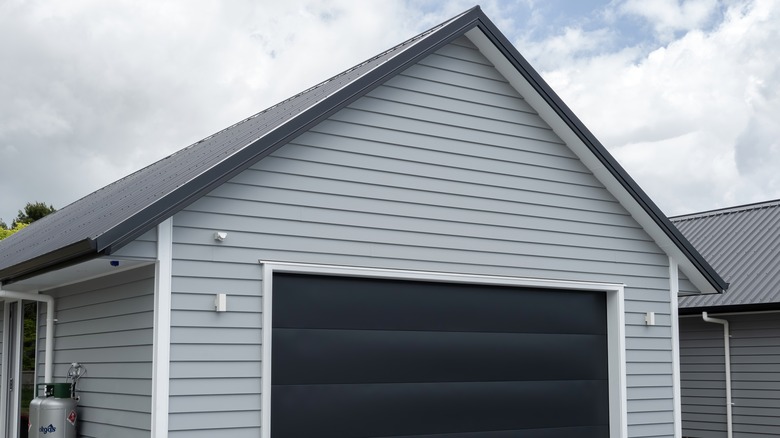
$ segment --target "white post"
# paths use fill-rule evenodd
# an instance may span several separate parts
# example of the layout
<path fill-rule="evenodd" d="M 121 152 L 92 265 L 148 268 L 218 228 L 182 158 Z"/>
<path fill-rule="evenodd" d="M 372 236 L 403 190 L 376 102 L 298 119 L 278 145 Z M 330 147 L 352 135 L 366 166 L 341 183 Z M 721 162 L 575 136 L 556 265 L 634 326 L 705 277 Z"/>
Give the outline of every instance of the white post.
<path fill-rule="evenodd" d="M 5 298 L 42 302 L 46 303 L 47 307 L 47 315 L 46 319 L 47 323 L 46 329 L 45 350 L 44 377 L 44 383 L 53 383 L 53 356 L 54 334 L 54 298 L 50 296 L 36 293 L 30 293 L 7 291 L 0 289 L 0 299 Z"/>
<path fill-rule="evenodd" d="M 671 327 L 672 337 L 673 383 L 674 387 L 673 391 L 674 413 L 675 438 L 682 438 L 682 417 L 681 394 L 680 348 L 679 323 L 678 307 L 679 289 L 679 280 L 678 263 L 669 256 L 670 299 Z"/>
<path fill-rule="evenodd" d="M 172 271 L 172 219 L 169 218 L 157 226 L 157 262 L 155 280 L 155 297 L 153 338 L 153 365 L 152 388 L 151 423 L 151 438 L 168 438 L 170 380 L 170 331 L 171 309 Z"/>

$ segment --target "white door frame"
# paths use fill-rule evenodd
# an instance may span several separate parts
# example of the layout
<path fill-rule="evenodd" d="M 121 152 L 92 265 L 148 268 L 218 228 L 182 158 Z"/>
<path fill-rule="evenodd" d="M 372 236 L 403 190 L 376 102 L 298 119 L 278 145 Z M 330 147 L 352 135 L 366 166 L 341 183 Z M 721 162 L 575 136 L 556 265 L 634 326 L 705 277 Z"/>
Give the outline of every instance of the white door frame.
<path fill-rule="evenodd" d="M 262 334 L 262 386 L 261 403 L 262 409 L 261 438 L 270 438 L 271 408 L 271 372 L 273 293 L 273 273 L 278 272 L 376 278 L 438 282 L 476 284 L 588 291 L 601 291 L 606 293 L 609 397 L 610 436 L 616 438 L 627 438 L 627 397 L 625 340 L 624 284 L 556 280 L 514 277 L 463 274 L 402 270 L 274 262 L 259 260 L 262 267 L 262 293 L 263 311 Z"/>
<path fill-rule="evenodd" d="M 18 430 L 19 426 L 20 405 L 21 368 L 20 363 L 22 343 L 21 339 L 23 315 L 23 300 L 5 300 L 3 304 L 3 317 L 2 362 L 0 366 L 0 408 L 0 438 L 16 438 L 16 435 L 8 436 L 8 430 Z M 10 309 L 12 304 L 16 304 L 16 314 L 13 322 L 15 327 L 11 327 Z M 10 375 L 12 367 L 9 358 L 15 358 L 16 363 L 14 375 Z M 9 388 L 10 379 L 14 381 L 13 388 Z M 11 331 L 13 331 L 15 339 L 11 339 Z M 10 418 L 10 420 L 6 425 L 6 420 Z"/>

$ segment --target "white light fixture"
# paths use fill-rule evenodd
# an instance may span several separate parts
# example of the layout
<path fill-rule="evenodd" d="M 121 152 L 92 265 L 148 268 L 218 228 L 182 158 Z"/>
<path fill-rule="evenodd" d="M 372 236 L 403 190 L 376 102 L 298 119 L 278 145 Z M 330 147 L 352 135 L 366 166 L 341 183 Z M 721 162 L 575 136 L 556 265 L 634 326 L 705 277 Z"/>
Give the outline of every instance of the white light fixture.
<path fill-rule="evenodd" d="M 227 308 L 227 295 L 224 293 L 220 293 L 216 294 L 214 303 L 216 312 L 226 312 Z"/>
<path fill-rule="evenodd" d="M 645 321 L 646 325 L 651 326 L 655 326 L 656 324 L 655 312 L 646 312 Z"/>
<path fill-rule="evenodd" d="M 216 241 L 220 241 L 220 242 L 225 240 L 227 236 L 227 232 L 223 232 L 220 231 L 216 232 L 215 232 L 213 236 Z"/>

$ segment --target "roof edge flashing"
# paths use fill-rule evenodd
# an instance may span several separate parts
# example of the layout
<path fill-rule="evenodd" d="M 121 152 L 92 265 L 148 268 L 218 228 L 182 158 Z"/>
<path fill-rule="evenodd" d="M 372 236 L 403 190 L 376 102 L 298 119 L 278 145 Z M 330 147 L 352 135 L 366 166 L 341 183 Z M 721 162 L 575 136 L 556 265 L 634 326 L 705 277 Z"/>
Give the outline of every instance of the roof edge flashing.
<path fill-rule="evenodd" d="M 702 293 L 721 293 L 727 289 L 728 285 L 685 238 L 606 149 L 584 125 L 496 27 L 485 16 L 477 29 L 470 30 L 466 35 L 521 95 L 554 130 L 606 188 L 610 191 L 667 255 L 675 259 L 688 278 Z"/>
<path fill-rule="evenodd" d="M 351 68 L 345 72 L 351 71 L 394 50 L 398 53 L 372 68 L 289 119 L 215 164 L 179 188 L 159 198 L 129 218 L 97 236 L 97 250 L 106 254 L 110 254 L 166 219 L 185 208 L 201 196 L 259 161 L 291 141 L 299 135 L 366 94 L 392 76 L 430 54 L 476 27 L 484 15 L 477 6 L 445 22 Z M 446 29 L 446 34 L 426 44 L 429 37 Z M 333 80 L 335 76 L 307 90 L 314 89 Z"/>
<path fill-rule="evenodd" d="M 95 241 L 91 239 L 85 239 L 51 252 L 15 265 L 10 266 L 0 271 L 0 285 L 9 284 L 22 279 L 28 278 L 78 263 L 87 259 L 93 258 L 99 255 Z"/>

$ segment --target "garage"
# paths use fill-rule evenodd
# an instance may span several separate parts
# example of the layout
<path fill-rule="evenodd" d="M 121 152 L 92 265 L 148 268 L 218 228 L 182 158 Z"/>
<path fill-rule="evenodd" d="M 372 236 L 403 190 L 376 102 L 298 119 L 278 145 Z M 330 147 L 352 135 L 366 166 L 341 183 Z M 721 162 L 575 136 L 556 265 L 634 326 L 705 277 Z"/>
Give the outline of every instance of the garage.
<path fill-rule="evenodd" d="M 309 436 L 326 437 L 375 437 L 500 438 L 512 436 L 536 437 L 608 437 L 610 428 L 607 320 L 607 293 L 595 290 L 568 290 L 500 285 L 276 272 L 273 276 L 273 299 L 271 381 L 271 436 L 277 438 Z"/>

